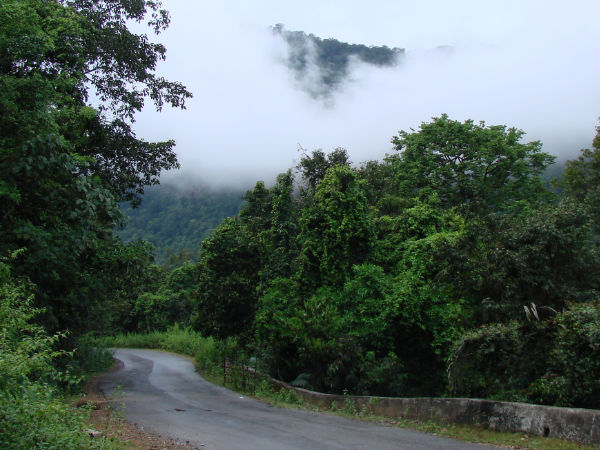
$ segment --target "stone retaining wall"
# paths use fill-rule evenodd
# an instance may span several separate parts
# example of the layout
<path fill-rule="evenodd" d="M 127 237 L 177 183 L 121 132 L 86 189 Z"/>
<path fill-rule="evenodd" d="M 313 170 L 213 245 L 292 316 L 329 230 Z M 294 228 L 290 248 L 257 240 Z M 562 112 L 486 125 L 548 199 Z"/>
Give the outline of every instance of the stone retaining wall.
<path fill-rule="evenodd" d="M 401 398 L 358 396 L 345 396 L 320 393 L 290 386 L 285 383 L 273 380 L 279 386 L 295 390 L 304 401 L 325 408 L 331 408 L 333 401 L 337 407 L 344 407 L 344 403 L 348 400 L 352 401 L 357 409 L 387 417 L 399 417 L 411 420 L 432 421 L 439 423 L 448 423 L 482 425 L 488 428 L 500 431 L 523 432 L 534 435 L 573 440 L 578 442 L 590 444 L 600 444 L 600 410 L 594 410 L 545 406 L 520 403 L 504 402 L 476 399 L 450 398 Z"/>

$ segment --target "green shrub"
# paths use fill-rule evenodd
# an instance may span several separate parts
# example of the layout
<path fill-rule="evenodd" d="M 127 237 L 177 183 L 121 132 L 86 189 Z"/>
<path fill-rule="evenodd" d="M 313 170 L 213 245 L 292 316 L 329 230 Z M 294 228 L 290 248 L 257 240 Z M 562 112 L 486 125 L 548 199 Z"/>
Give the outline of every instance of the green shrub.
<path fill-rule="evenodd" d="M 55 389 L 48 385 L 37 382 L 24 382 L 19 387 L 18 392 L 3 391 L 0 396 L 0 448 L 21 449 L 74 449 L 115 448 L 115 442 L 109 442 L 102 438 L 91 438 L 87 430 L 89 426 L 84 422 L 89 413 L 84 410 L 76 410 L 61 400 Z"/>
<path fill-rule="evenodd" d="M 531 396 L 536 400 L 542 403 L 548 403 L 560 406 L 571 406 L 587 408 L 600 408 L 600 306 L 596 303 L 586 303 L 578 305 L 573 305 L 571 309 L 562 313 L 557 316 L 557 329 L 554 347 L 550 355 L 548 373 L 534 382 L 530 388 Z"/>
<path fill-rule="evenodd" d="M 456 344 L 449 360 L 449 384 L 452 395 L 488 398 L 511 401 L 521 401 L 560 406 L 591 408 L 600 408 L 600 304 L 593 302 L 571 305 L 569 310 L 558 313 L 554 318 L 524 322 L 511 322 L 507 324 L 493 324 L 465 333 Z"/>
<path fill-rule="evenodd" d="M 544 322 L 522 322 L 513 321 L 506 324 L 491 324 L 466 333 L 457 342 L 450 357 L 450 363 L 448 371 L 450 392 L 456 396 L 474 397 L 513 401 L 527 401 L 527 389 L 531 382 L 544 374 L 548 366 L 548 357 L 552 348 L 555 325 Z"/>
<path fill-rule="evenodd" d="M 8 266 L 0 261 L 0 448 L 21 449 L 63 449 L 114 448 L 115 444 L 102 438 L 91 439 L 86 430 L 85 411 L 75 411 L 61 400 L 57 385 L 74 383 L 80 378 L 74 377 L 67 371 L 59 371 L 52 364 L 57 357 L 68 357 L 68 353 L 64 351 L 56 351 L 52 348 L 64 335 L 58 334 L 50 336 L 39 326 L 31 322 L 42 310 L 32 307 L 32 296 L 28 294 L 29 287 L 25 281 L 13 279 Z"/>

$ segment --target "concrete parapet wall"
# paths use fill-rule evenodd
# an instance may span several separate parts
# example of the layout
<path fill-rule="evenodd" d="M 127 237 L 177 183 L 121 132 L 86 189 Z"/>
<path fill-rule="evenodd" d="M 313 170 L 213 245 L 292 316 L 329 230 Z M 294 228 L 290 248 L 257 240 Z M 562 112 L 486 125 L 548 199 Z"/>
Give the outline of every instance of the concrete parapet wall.
<path fill-rule="evenodd" d="M 600 410 L 554 407 L 520 403 L 504 402 L 476 399 L 452 398 L 401 398 L 358 396 L 345 396 L 320 393 L 290 386 L 285 383 L 274 380 L 279 386 L 295 390 L 304 401 L 328 409 L 335 402 L 336 407 L 344 407 L 345 401 L 352 401 L 356 409 L 387 417 L 443 423 L 482 425 L 488 428 L 500 431 L 521 432 L 536 435 L 570 440 L 590 444 L 600 444 Z"/>

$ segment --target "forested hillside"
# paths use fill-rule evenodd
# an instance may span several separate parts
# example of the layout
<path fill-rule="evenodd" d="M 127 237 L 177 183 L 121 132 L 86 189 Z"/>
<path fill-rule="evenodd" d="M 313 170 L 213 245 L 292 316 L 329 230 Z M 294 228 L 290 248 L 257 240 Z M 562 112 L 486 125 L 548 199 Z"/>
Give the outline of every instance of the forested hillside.
<path fill-rule="evenodd" d="M 350 74 L 352 58 L 359 62 L 380 67 L 390 67 L 398 64 L 405 51 L 400 48 L 390 48 L 386 46 L 370 46 L 346 43 L 333 38 L 322 39 L 312 34 L 307 34 L 302 31 L 287 31 L 281 23 L 272 28 L 274 34 L 281 37 L 288 46 L 287 66 L 293 72 L 301 87 L 312 96 L 316 98 L 329 96 L 338 89 Z"/>
<path fill-rule="evenodd" d="M 117 233 L 126 243 L 144 239 L 155 246 L 155 263 L 160 264 L 169 264 L 169 258 L 174 265 L 188 259 L 195 260 L 202 241 L 217 227 L 224 218 L 237 215 L 242 205 L 243 191 L 227 189 L 216 189 L 191 184 L 186 187 L 167 183 L 145 189 L 143 203 L 135 209 L 126 204 L 120 207 L 126 217 L 124 228 Z"/>

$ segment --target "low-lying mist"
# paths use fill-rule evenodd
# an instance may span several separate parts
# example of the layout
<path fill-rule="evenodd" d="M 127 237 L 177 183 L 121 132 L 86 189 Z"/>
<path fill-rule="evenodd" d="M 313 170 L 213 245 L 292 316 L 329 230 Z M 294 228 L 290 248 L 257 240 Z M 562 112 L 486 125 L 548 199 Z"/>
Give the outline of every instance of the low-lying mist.
<path fill-rule="evenodd" d="M 568 8 L 558 2 L 534 2 L 526 7 L 508 1 L 502 11 L 469 8 L 461 1 L 457 9 L 464 16 L 446 17 L 454 26 L 444 23 L 439 15 L 432 12 L 432 23 L 411 23 L 410 17 L 398 16 L 398 29 L 385 10 L 365 16 L 359 33 L 351 33 L 361 19 L 355 5 L 349 4 L 347 13 L 334 21 L 334 10 L 317 19 L 296 14 L 273 2 L 262 2 L 250 15 L 248 7 L 237 1 L 223 3 L 170 1 L 164 4 L 172 13 L 172 27 L 158 39 L 168 47 L 167 60 L 159 69 L 166 76 L 183 82 L 195 94 L 186 111 L 164 110 L 159 114 L 148 109 L 139 115 L 136 127 L 139 136 L 149 140 L 175 139 L 182 170 L 164 176 L 167 180 L 181 175 L 217 186 L 251 186 L 258 178 L 268 182 L 298 161 L 300 147 L 309 150 L 320 148 L 327 152 L 336 147 L 346 147 L 354 163 L 380 158 L 392 151 L 390 140 L 399 130 L 417 129 L 420 123 L 445 113 L 455 120 L 472 119 L 524 129 L 526 140 L 542 140 L 545 150 L 563 159 L 575 157 L 579 149 L 590 145 L 600 113 L 600 87 L 597 82 L 599 70 L 600 32 L 593 21 L 600 9 L 594 2 L 574 1 Z M 268 27 L 282 21 L 289 29 L 345 41 L 366 36 L 370 27 L 379 41 L 354 43 L 406 48 L 400 64 L 392 67 L 377 67 L 353 60 L 348 76 L 333 94 L 321 99 L 307 94 L 307 78 L 300 82 L 287 67 L 288 45 Z M 476 27 L 474 14 L 492 14 Z M 425 17 L 414 7 L 406 9 L 417 18 Z M 321 34 L 330 18 L 332 34 Z M 494 22 L 493 14 L 506 23 Z M 387 1 L 380 6 L 394 9 Z M 380 16 L 381 23 L 372 23 Z"/>

